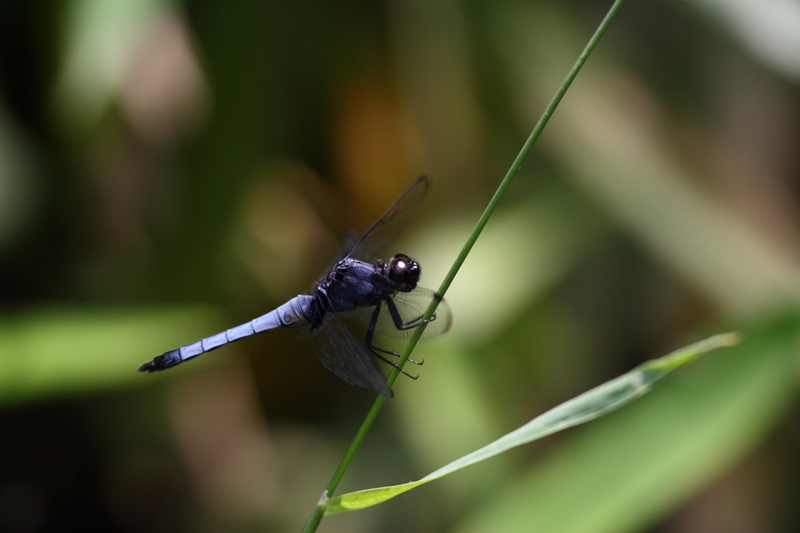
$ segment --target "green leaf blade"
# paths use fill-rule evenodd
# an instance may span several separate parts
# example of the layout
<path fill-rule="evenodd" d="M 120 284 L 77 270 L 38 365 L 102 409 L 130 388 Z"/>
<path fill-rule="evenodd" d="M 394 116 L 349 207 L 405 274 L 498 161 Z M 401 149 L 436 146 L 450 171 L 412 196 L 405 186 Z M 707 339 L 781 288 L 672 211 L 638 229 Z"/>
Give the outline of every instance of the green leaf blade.
<path fill-rule="evenodd" d="M 448 464 L 417 481 L 398 485 L 364 490 L 346 494 L 324 501 L 325 515 L 365 508 L 381 503 L 411 489 L 492 457 L 519 446 L 572 427 L 597 419 L 622 407 L 646 394 L 673 372 L 694 361 L 707 352 L 720 348 L 732 346 L 740 341 L 737 333 L 728 333 L 714 336 L 671 353 L 661 358 L 646 362 L 633 370 L 567 401 L 535 418 L 526 424 L 489 444 Z"/>
<path fill-rule="evenodd" d="M 477 533 L 500 531 L 511 533 L 534 531 L 581 533 L 632 533 L 654 527 L 751 451 L 787 412 L 796 398 L 796 350 L 800 315 L 793 311 L 787 316 L 783 312 L 773 321 L 746 326 L 745 342 L 718 357 L 708 358 L 674 379 L 669 379 L 639 401 L 560 440 L 558 446 L 539 455 L 536 461 L 523 465 L 505 482 L 467 513 L 454 529 L 459 533 Z"/>
<path fill-rule="evenodd" d="M 397 485 L 357 491 L 327 500 L 324 504 L 326 515 L 361 509 L 373 506 L 384 502 L 427 482 L 424 478 L 420 480 Z"/>

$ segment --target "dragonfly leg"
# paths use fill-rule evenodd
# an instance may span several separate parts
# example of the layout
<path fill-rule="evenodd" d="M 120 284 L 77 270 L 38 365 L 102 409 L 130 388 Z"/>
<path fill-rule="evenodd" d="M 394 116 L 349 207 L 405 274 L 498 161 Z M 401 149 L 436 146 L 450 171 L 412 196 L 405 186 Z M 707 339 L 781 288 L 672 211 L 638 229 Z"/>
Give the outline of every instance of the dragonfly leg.
<path fill-rule="evenodd" d="M 404 370 L 396 363 L 384 357 L 377 352 L 373 350 L 373 354 L 375 355 L 383 361 L 388 364 L 399 370 L 403 374 L 408 377 L 414 380 L 417 380 L 419 376 L 417 375 L 413 375 L 409 373 Z"/>
<path fill-rule="evenodd" d="M 377 322 L 381 309 L 381 304 L 379 303 L 373 312 L 367 329 L 365 340 L 366 345 L 376 356 L 398 368 L 399 368 L 396 364 L 389 361 L 377 352 L 381 352 L 385 354 L 394 356 L 399 358 L 403 355 L 401 354 L 378 346 L 373 343 L 373 339 Z M 423 361 L 419 361 L 409 358 L 408 361 L 414 364 L 421 365 L 425 362 Z"/>
<path fill-rule="evenodd" d="M 402 331 L 415 328 L 426 323 L 433 322 L 436 318 L 435 314 L 428 320 L 424 320 L 422 316 L 417 317 L 407 322 L 403 320 L 393 300 L 386 298 L 386 303 L 395 326 L 397 329 Z"/>
<path fill-rule="evenodd" d="M 402 355 L 401 353 L 395 352 L 381 347 L 371 343 L 368 347 L 376 356 L 383 358 L 380 354 L 376 353 L 376 351 L 388 355 L 400 358 Z M 418 361 L 410 358 L 406 361 L 420 366 L 424 364 L 424 360 L 422 361 Z"/>

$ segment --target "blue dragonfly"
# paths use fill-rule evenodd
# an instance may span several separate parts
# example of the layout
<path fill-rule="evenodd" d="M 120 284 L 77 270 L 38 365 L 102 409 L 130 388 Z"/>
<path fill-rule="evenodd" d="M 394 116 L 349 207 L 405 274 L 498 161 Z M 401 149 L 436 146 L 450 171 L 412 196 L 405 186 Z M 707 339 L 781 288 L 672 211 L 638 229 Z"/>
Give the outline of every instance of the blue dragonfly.
<path fill-rule="evenodd" d="M 417 214 L 430 189 L 430 180 L 423 175 L 414 181 L 376 222 L 358 240 L 353 233 L 346 240 L 333 264 L 314 285 L 310 293 L 296 296 L 272 311 L 250 321 L 217 334 L 167 352 L 140 366 L 138 371 L 151 373 L 167 369 L 229 343 L 251 335 L 282 327 L 301 327 L 310 339 L 317 356 L 325 367 L 350 384 L 371 389 L 390 397 L 393 393 L 385 387 L 385 377 L 373 356 L 399 369 L 395 359 L 402 355 L 375 343 L 375 334 L 396 338 L 407 338 L 416 327 L 427 323 L 422 339 L 427 339 L 446 333 L 452 325 L 452 316 L 446 303 L 435 292 L 417 285 L 421 274 L 420 264 L 406 254 L 397 253 L 388 261 L 376 258 L 377 254 L 393 242 Z M 363 341 L 359 340 L 346 325 L 344 319 L 349 317 L 367 327 Z M 423 314 L 433 299 L 440 300 L 435 315 L 428 321 L 423 320 Z M 417 378 L 400 369 L 406 376 Z"/>

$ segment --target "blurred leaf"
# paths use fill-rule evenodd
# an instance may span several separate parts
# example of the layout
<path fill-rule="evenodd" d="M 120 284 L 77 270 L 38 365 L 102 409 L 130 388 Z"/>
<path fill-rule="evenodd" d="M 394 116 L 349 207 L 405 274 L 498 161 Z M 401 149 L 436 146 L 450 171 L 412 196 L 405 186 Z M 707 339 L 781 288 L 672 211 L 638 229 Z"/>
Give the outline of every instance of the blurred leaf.
<path fill-rule="evenodd" d="M 546 412 L 523 426 L 482 448 L 455 461 L 417 481 L 399 485 L 353 492 L 328 500 L 324 503 L 326 515 L 369 507 L 383 502 L 411 489 L 497 455 L 515 447 L 528 443 L 559 431 L 585 423 L 610 413 L 648 393 L 653 387 L 673 372 L 713 349 L 736 344 L 739 340 L 737 334 L 724 334 L 714 336 L 655 360 L 650 361 L 619 377 L 595 388 Z"/>
<path fill-rule="evenodd" d="M 64 126 L 81 130 L 93 126 L 115 95 L 135 56 L 162 14 L 173 4 L 173 0 L 112 0 L 100 2 L 89 0 L 74 0 L 68 2 L 64 22 L 61 66 L 55 89 L 54 102 Z"/>
<path fill-rule="evenodd" d="M 517 480 L 498 491 L 471 516 L 466 517 L 456 531 L 463 533 L 502 531 L 506 533 L 537 531 L 578 533 L 635 532 L 652 525 L 735 462 L 757 443 L 783 413 L 794 396 L 796 385 L 796 356 L 800 316 L 781 316 L 770 323 L 744 332 L 744 342 L 721 357 L 707 359 L 637 403 L 585 429 L 566 442 L 557 451 L 518 476 Z"/>
<path fill-rule="evenodd" d="M 568 185 L 557 183 L 544 188 L 529 198 L 514 205 L 505 206 L 494 215 L 447 294 L 451 307 L 458 310 L 453 327 L 453 335 L 474 342 L 486 341 L 517 316 L 547 289 L 575 270 L 577 266 L 606 242 L 604 238 L 612 232 L 606 219 Z M 474 227 L 476 216 L 441 224 L 429 223 L 419 238 L 409 247 L 425 267 L 425 284 L 435 284 L 443 278 L 460 249 L 462 242 Z M 508 265 L 523 265 L 519 269 Z"/>
<path fill-rule="evenodd" d="M 32 218 L 40 186 L 38 173 L 39 169 L 35 156 L 40 155 L 35 153 L 26 137 L 13 121 L 4 108 L 0 105 L 0 247 L 15 236 L 26 221 Z"/>
<path fill-rule="evenodd" d="M 82 391 L 136 383 L 145 384 L 156 376 L 145 376 L 136 371 L 138 365 L 167 350 L 194 340 L 217 329 L 221 321 L 215 312 L 205 306 L 180 309 L 105 310 L 69 309 L 52 309 L 29 313 L 19 318 L 4 317 L 0 323 L 0 404 L 58 393 Z M 196 368 L 204 363 L 195 362 L 192 366 Z M 214 358 L 200 358 L 209 361 Z"/>
<path fill-rule="evenodd" d="M 800 25 L 800 3 L 788 0 L 763 0 L 756 2 L 749 0 L 692 0 L 694 4 L 714 18 L 716 22 L 726 25 L 745 46 L 749 48 L 754 55 L 773 68 L 796 80 L 800 80 L 800 33 L 797 29 Z"/>
<path fill-rule="evenodd" d="M 727 312 L 751 312 L 789 295 L 796 295 L 800 265 L 793 256 L 774 244 L 762 228 L 756 227 L 696 183 L 703 182 L 666 148 L 660 129 L 666 119 L 653 95 L 619 65 L 602 55 L 592 60 L 603 61 L 602 70 L 589 68 L 582 73 L 582 81 L 570 89 L 571 105 L 563 106 L 548 127 L 548 147 L 569 172 L 568 176 L 585 191 L 653 256 L 710 301 Z M 500 58 L 509 65 L 535 65 L 534 69 L 508 69 L 523 130 L 541 112 L 531 102 L 531 96 L 544 93 L 542 80 L 557 76 L 559 67 L 541 56 L 554 53 L 537 30 L 544 23 L 536 7 L 527 6 L 521 10 L 499 5 L 495 11 L 495 29 L 502 47 Z M 561 30 L 560 41 L 565 41 L 568 32 Z"/>

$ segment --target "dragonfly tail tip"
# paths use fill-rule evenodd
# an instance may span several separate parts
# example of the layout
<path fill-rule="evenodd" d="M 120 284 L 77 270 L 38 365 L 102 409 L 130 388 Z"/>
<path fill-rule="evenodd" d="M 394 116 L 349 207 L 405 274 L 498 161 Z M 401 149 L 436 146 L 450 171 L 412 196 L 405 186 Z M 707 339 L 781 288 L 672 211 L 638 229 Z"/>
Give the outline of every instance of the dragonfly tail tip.
<path fill-rule="evenodd" d="M 154 361 L 148 361 L 138 367 L 138 371 L 141 372 L 152 373 L 156 371 L 158 369 L 156 369 Z"/>

